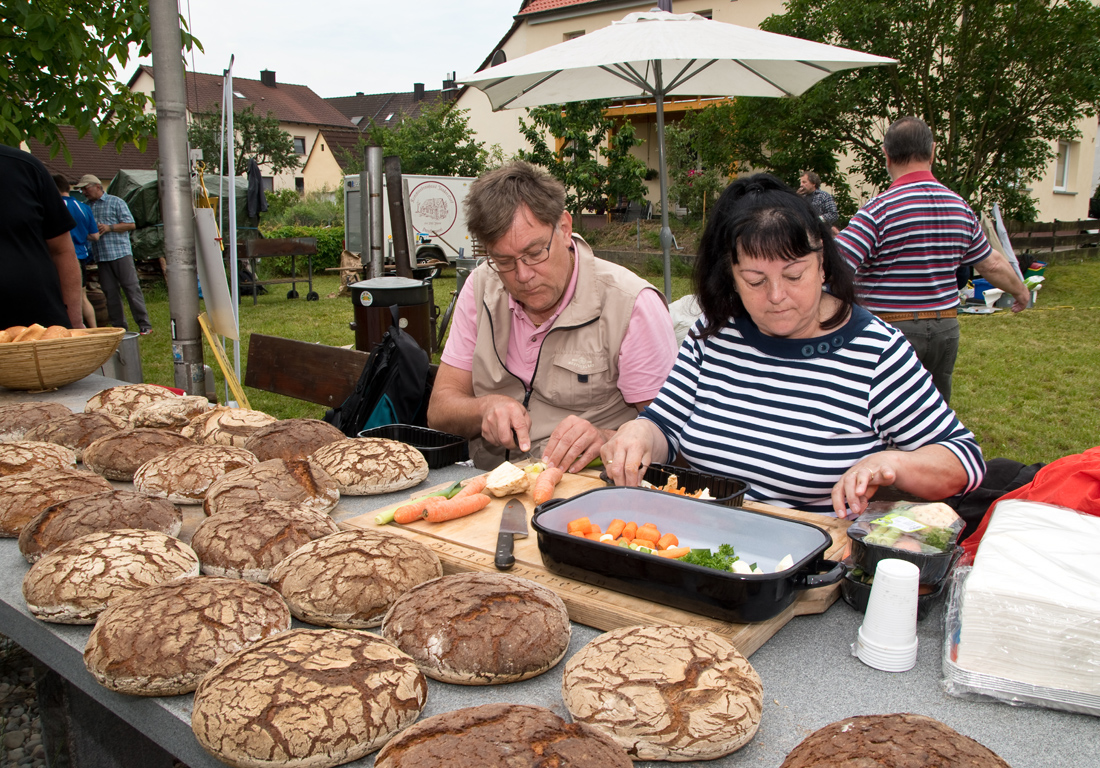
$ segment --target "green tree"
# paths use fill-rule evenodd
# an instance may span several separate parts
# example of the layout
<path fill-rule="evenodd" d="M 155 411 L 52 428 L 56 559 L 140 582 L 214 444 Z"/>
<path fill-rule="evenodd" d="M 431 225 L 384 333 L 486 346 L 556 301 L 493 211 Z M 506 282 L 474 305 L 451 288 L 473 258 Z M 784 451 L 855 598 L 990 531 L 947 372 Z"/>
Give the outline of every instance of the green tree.
<path fill-rule="evenodd" d="M 254 157 L 260 165 L 269 164 L 273 174 L 296 169 L 301 165 L 300 157 L 295 151 L 292 137 L 279 127 L 279 119 L 269 112 L 266 117 L 256 114 L 254 106 L 250 104 L 241 111 L 234 114 L 234 175 L 240 176 L 246 173 L 249 160 Z M 202 149 L 204 161 L 209 173 L 221 173 L 221 144 L 222 116 L 219 111 L 195 113 L 188 128 L 188 139 L 191 147 Z"/>
<path fill-rule="evenodd" d="M 1100 97 L 1100 9 L 1087 0 L 925 0 L 915 3 L 875 0 L 853 4 L 850 0 L 789 0 L 786 13 L 766 19 L 761 28 L 899 59 L 898 66 L 861 69 L 830 76 L 798 99 L 739 99 L 733 110 L 736 133 L 732 151 L 756 167 L 772 169 L 790 180 L 794 166 L 812 167 L 837 190 L 826 153 L 847 152 L 856 172 L 880 189 L 889 183 L 880 147 L 882 133 L 893 120 L 908 114 L 917 115 L 930 124 L 937 139 L 935 176 L 982 211 L 997 201 L 1011 218 L 1031 219 L 1036 209 L 1027 188 L 1043 175 L 1052 156 L 1051 141 L 1079 139 L 1077 124 L 1081 117 L 1095 115 Z"/>
<path fill-rule="evenodd" d="M 701 219 L 728 183 L 734 169 L 733 164 L 722 158 L 717 161 L 713 158 L 715 142 L 711 129 L 720 127 L 720 121 L 711 119 L 713 115 L 707 110 L 688 112 L 682 120 L 667 126 L 665 135 L 666 157 L 669 184 L 668 193 L 670 200 L 688 209 L 689 217 Z"/>
<path fill-rule="evenodd" d="M 394 127 L 384 127 L 372 122 L 360 137 L 355 150 L 350 153 L 343 150 L 346 174 L 356 174 L 362 171 L 363 148 L 369 143 L 382 147 L 384 156 L 400 156 L 402 172 L 408 174 L 475 177 L 493 165 L 501 162 L 499 146 L 487 151 L 484 143 L 476 140 L 476 134 L 469 125 L 468 110 L 454 109 L 452 102 L 439 100 L 434 103 L 425 105 L 416 117 L 406 118 Z"/>
<path fill-rule="evenodd" d="M 155 135 L 155 114 L 145 111 L 149 100 L 144 94 L 132 92 L 117 78 L 116 67 L 125 67 L 130 60 L 132 45 L 138 57 L 151 54 L 148 0 L 113 0 L 107 3 L 84 0 L 5 0 L 0 7 L 0 141 L 12 147 L 31 137 L 50 147 L 53 155 L 62 150 L 68 163 L 72 159 L 58 126 L 72 126 L 81 137 L 90 133 L 100 146 L 113 141 L 119 149 L 130 142 L 144 150 L 148 136 Z M 184 49 L 202 45 L 184 30 L 181 42 Z"/>
<path fill-rule="evenodd" d="M 631 148 L 641 143 L 629 121 L 619 124 L 604 114 L 609 103 L 605 99 L 531 108 L 527 110 L 531 123 L 519 119 L 521 132 L 531 146 L 531 150 L 517 153 L 519 158 L 545 168 L 566 186 L 566 208 L 576 217 L 585 209 L 604 210 L 608 200 L 614 201 L 620 198 L 638 202 L 645 198 L 646 189 L 643 183 L 646 171 L 645 164 L 629 152 Z M 561 148 L 553 151 L 545 141 L 547 132 L 559 142 Z"/>

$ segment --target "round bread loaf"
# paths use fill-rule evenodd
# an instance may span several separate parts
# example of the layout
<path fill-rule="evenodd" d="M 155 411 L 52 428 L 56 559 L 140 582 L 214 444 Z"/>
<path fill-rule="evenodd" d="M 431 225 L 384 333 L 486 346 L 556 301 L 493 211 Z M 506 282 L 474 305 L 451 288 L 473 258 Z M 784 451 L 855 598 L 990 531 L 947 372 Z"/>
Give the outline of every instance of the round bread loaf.
<path fill-rule="evenodd" d="M 429 470 L 426 459 L 418 450 L 404 443 L 380 438 L 346 438 L 317 449 L 308 459 L 313 465 L 324 470 L 335 480 L 341 495 L 370 495 L 387 493 L 412 487 L 420 483 L 427 477 Z"/>
<path fill-rule="evenodd" d="M 255 432 L 277 421 L 274 417 L 260 411 L 247 409 L 219 407 L 197 416 L 182 430 L 182 434 L 199 443 L 210 445 L 230 445 L 242 447 Z"/>
<path fill-rule="evenodd" d="M 337 629 L 291 630 L 260 641 L 221 662 L 198 684 L 192 710 L 192 729 L 199 743 L 214 756 L 236 768 L 324 768 L 352 761 L 369 754 L 419 717 L 427 695 L 427 682 L 411 659 L 388 643 L 367 633 Z"/>
<path fill-rule="evenodd" d="M 382 531 L 349 530 L 336 533 L 307 543 L 280 562 L 270 574 L 270 582 L 282 595 L 296 618 L 314 624 L 352 629 L 377 627 L 393 602 L 416 585 L 442 576 L 442 566 L 437 556 L 426 546 L 401 535 Z"/>
<path fill-rule="evenodd" d="M 278 421 L 258 430 L 249 437 L 244 446 L 248 450 L 255 454 L 260 461 L 266 461 L 272 459 L 304 459 L 322 446 L 345 439 L 345 435 L 333 425 L 318 419 L 298 418 Z"/>
<path fill-rule="evenodd" d="M 72 450 L 53 443 L 40 441 L 19 441 L 15 442 L 0 443 L 0 477 L 15 475 L 37 469 L 74 469 L 76 464 L 75 454 Z"/>
<path fill-rule="evenodd" d="M 903 713 L 851 717 L 822 727 L 806 738 L 788 754 L 781 768 L 936 768 L 949 766 L 953 768 L 1010 768 L 1005 761 L 980 743 L 927 716 Z"/>
<path fill-rule="evenodd" d="M 194 396 L 183 396 L 166 399 L 156 400 L 139 406 L 128 415 L 128 426 L 132 428 L 146 427 L 167 429 L 177 432 L 182 431 L 194 417 L 206 412 L 212 408 L 206 397 Z"/>
<path fill-rule="evenodd" d="M 449 768 L 466 765 L 482 768 L 544 768 L 550 766 L 565 768 L 629 768 L 633 763 L 623 750 L 606 735 L 582 723 L 568 723 L 549 709 L 537 706 L 495 703 L 445 712 L 416 723 L 389 741 L 376 756 L 375 768 Z"/>
<path fill-rule="evenodd" d="M 179 504 L 190 505 L 201 505 L 208 489 L 213 482 L 227 473 L 254 465 L 257 460 L 252 453 L 242 448 L 188 444 L 151 459 L 140 466 L 134 474 L 133 481 L 135 487 L 139 492 L 169 500 Z"/>
<path fill-rule="evenodd" d="M 272 500 L 298 503 L 320 512 L 328 513 L 335 508 L 340 497 L 335 481 L 325 472 L 313 466 L 306 460 L 289 460 L 273 459 L 230 472 L 212 483 L 206 493 L 203 502 L 204 512 L 209 515 L 235 510 L 254 503 Z"/>
<path fill-rule="evenodd" d="M 24 576 L 22 590 L 30 612 L 41 620 L 67 624 L 92 624 L 111 601 L 153 585 L 199 574 L 199 561 L 194 551 L 178 539 L 153 531 L 124 529 L 90 534 L 66 543 L 39 559 Z"/>
<path fill-rule="evenodd" d="M 635 760 L 708 760 L 728 754 L 745 745 L 756 733 L 762 713 L 762 682 L 753 667 L 728 639 L 707 630 L 686 626 L 635 626 L 616 629 L 596 637 L 569 660 L 562 675 L 562 693 L 565 704 L 575 721 L 587 723 L 609 735 Z"/>
<path fill-rule="evenodd" d="M 529 580 L 501 573 L 463 573 L 443 577 L 417 586 L 395 601 L 383 620 L 382 634 L 415 659 L 425 675 L 444 682 L 472 685 L 498 684 L 519 681 L 539 675 L 556 665 L 567 651 L 571 634 L 569 619 L 565 606 L 554 592 Z"/>
<path fill-rule="evenodd" d="M 30 520 L 19 535 L 19 548 L 25 559 L 32 564 L 49 552 L 68 542 L 94 532 L 128 529 L 152 530 L 175 538 L 182 528 L 182 514 L 180 508 L 168 500 L 153 498 L 130 490 L 114 490 L 106 480 L 100 478 L 109 489 L 51 504 Z"/>
<path fill-rule="evenodd" d="M 35 427 L 27 432 L 26 439 L 54 443 L 73 450 L 77 461 L 83 461 L 83 451 L 95 439 L 124 430 L 127 426 L 125 419 L 105 412 L 95 413 L 77 413 L 57 418 Z"/>
<path fill-rule="evenodd" d="M 130 414 L 141 406 L 154 401 L 168 399 L 173 399 L 180 396 L 166 388 L 158 385 L 139 383 L 123 385 L 108 388 L 97 393 L 88 399 L 84 409 L 85 413 L 98 412 L 106 412 L 128 420 Z"/>
<path fill-rule="evenodd" d="M 85 466 L 111 480 L 131 481 L 135 473 L 145 462 L 181 447 L 193 445 L 191 441 L 177 433 L 162 429 L 141 428 L 123 430 L 97 439 L 84 449 L 83 462 Z"/>
<path fill-rule="evenodd" d="M 201 560 L 203 573 L 266 583 L 273 567 L 300 547 L 311 541 L 337 532 L 339 528 L 327 514 L 291 502 L 267 501 L 211 516 L 203 521 L 195 531 L 191 544 Z"/>
<path fill-rule="evenodd" d="M 62 404 L 49 402 L 23 402 L 0 405 L 0 442 L 19 441 L 27 439 L 35 440 L 40 438 L 26 438 L 26 433 L 38 426 L 49 423 L 50 421 L 72 415 L 72 411 Z"/>
<path fill-rule="evenodd" d="M 241 580 L 199 576 L 150 587 L 114 601 L 99 616 L 85 646 L 84 655 L 85 666 L 102 686 L 123 693 L 150 696 L 177 695 L 193 691 L 206 673 L 225 658 L 267 637 L 291 629 L 291 614 L 277 592 L 266 586 Z"/>
<path fill-rule="evenodd" d="M 114 489 L 106 479 L 91 473 L 65 469 L 46 469 L 34 470 L 0 478 L 0 537 L 14 537 L 20 535 L 21 531 L 42 512 L 53 504 L 69 499 Z"/>

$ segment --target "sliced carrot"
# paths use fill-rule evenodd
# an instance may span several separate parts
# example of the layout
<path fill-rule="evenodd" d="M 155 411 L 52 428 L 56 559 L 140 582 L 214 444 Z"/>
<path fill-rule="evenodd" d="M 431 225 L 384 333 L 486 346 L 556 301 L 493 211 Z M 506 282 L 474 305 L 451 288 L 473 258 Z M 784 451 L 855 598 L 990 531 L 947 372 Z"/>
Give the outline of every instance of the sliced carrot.
<path fill-rule="evenodd" d="M 611 534 L 616 539 L 620 537 L 627 523 L 619 519 L 614 519 L 608 526 L 607 533 Z"/>
<path fill-rule="evenodd" d="M 570 521 L 567 525 L 567 531 L 570 532 L 578 531 L 586 532 L 591 523 L 590 519 L 587 516 Z"/>
<path fill-rule="evenodd" d="M 466 483 L 455 495 L 452 499 L 466 497 L 483 491 L 487 482 L 487 475 L 480 475 L 469 479 Z"/>
<path fill-rule="evenodd" d="M 657 551 L 658 547 L 656 540 L 651 540 L 639 535 L 633 539 L 631 543 L 638 546 L 646 546 Z"/>
<path fill-rule="evenodd" d="M 583 538 L 587 538 L 587 533 L 583 531 L 578 529 L 579 530 L 570 531 L 569 534 L 575 536 Z"/>
<path fill-rule="evenodd" d="M 673 533 L 666 533 L 657 541 L 658 548 L 662 550 L 678 546 L 678 538 Z"/>
<path fill-rule="evenodd" d="M 646 523 L 638 529 L 637 537 L 646 538 L 657 542 L 661 537 L 661 533 L 652 523 Z"/>
<path fill-rule="evenodd" d="M 548 467 L 538 474 L 533 487 L 532 492 L 533 501 L 536 506 L 550 500 L 553 496 L 555 487 L 564 475 L 564 469 L 557 467 Z"/>
<path fill-rule="evenodd" d="M 469 515 L 482 509 L 490 503 L 491 499 L 487 495 L 478 493 L 468 496 L 449 500 L 441 497 L 435 497 L 440 500 L 430 499 L 427 503 L 427 510 L 426 517 L 429 522 L 438 523 Z"/>
<path fill-rule="evenodd" d="M 601 535 L 602 531 L 599 525 L 593 523 L 588 526 L 588 533 L 593 533 L 597 535 Z"/>
<path fill-rule="evenodd" d="M 428 499 L 420 499 L 395 510 L 393 520 L 397 523 L 406 525 L 424 518 Z"/>
<path fill-rule="evenodd" d="M 597 532 L 590 532 L 586 534 L 585 533 L 585 537 L 591 540 L 599 541 L 601 533 Z"/>
<path fill-rule="evenodd" d="M 632 521 L 628 522 L 621 533 L 622 537 L 627 539 L 630 542 L 636 535 L 638 528 L 637 524 Z"/>
<path fill-rule="evenodd" d="M 659 550 L 657 553 L 658 556 L 668 558 L 680 558 L 690 553 L 691 549 L 688 547 L 670 547 L 663 550 Z"/>

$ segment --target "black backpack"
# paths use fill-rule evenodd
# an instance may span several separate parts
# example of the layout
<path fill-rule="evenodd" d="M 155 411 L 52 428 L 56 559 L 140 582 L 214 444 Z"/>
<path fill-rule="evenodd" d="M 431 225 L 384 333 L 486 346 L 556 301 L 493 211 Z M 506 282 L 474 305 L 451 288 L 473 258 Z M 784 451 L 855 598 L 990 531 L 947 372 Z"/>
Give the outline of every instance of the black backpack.
<path fill-rule="evenodd" d="M 327 410 L 324 419 L 352 438 L 363 430 L 390 424 L 407 424 L 426 427 L 426 409 L 431 390 L 429 382 L 430 358 L 410 335 L 400 329 L 398 323 L 398 304 L 390 307 L 392 323 L 378 345 L 371 353 L 353 392 L 338 408 Z"/>

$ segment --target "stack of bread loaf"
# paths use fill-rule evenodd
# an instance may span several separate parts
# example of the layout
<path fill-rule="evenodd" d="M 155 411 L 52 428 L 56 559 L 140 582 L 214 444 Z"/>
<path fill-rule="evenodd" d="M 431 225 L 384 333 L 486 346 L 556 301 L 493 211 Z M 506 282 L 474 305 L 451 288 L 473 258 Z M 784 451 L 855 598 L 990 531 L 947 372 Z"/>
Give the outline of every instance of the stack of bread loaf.
<path fill-rule="evenodd" d="M 29 326 L 12 326 L 0 331 L 0 343 L 32 341 L 74 337 L 85 335 L 84 329 L 70 329 L 63 326 L 56 325 L 45 327 L 39 324 L 35 323 Z"/>

